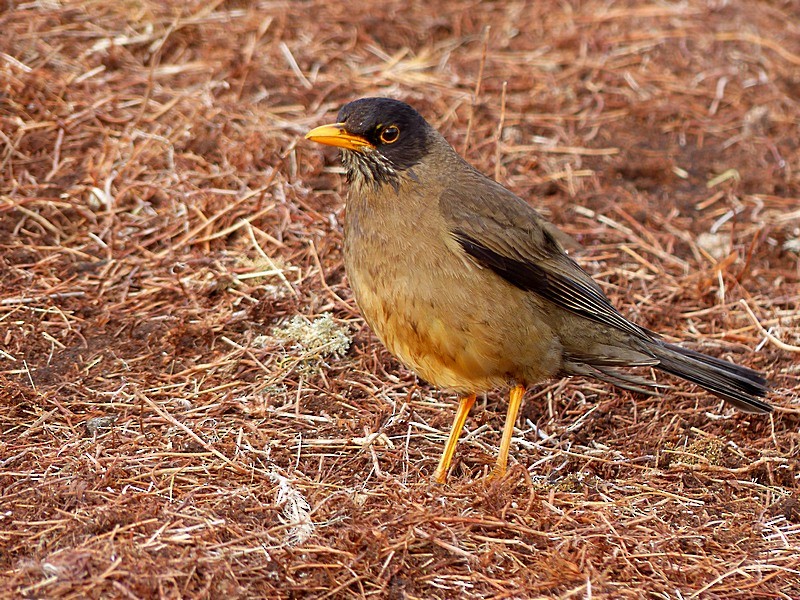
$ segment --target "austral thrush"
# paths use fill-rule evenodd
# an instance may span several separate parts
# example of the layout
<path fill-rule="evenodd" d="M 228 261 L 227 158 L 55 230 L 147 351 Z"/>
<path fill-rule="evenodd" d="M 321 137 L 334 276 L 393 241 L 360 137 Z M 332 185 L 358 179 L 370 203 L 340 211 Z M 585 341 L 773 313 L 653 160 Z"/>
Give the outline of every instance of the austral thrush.
<path fill-rule="evenodd" d="M 495 470 L 498 476 L 505 472 L 513 428 L 526 386 L 555 376 L 570 375 L 590 376 L 639 393 L 659 385 L 620 370 L 625 367 L 652 367 L 686 379 L 744 411 L 758 413 L 770 412 L 771 406 L 760 399 L 768 392 L 766 380 L 754 370 L 662 341 L 658 335 L 629 321 L 615 308 L 592 278 L 564 252 L 557 229 L 519 197 L 470 166 L 420 114 L 403 102 L 384 98 L 365 98 L 343 106 L 336 123 L 315 128 L 305 136 L 312 141 L 342 148 L 342 159 L 350 185 L 344 225 L 344 259 L 349 282 L 362 315 L 389 351 L 426 381 L 461 395 L 456 417 L 434 478 L 444 483 L 461 430 L 478 393 L 510 384 L 510 402 Z"/>

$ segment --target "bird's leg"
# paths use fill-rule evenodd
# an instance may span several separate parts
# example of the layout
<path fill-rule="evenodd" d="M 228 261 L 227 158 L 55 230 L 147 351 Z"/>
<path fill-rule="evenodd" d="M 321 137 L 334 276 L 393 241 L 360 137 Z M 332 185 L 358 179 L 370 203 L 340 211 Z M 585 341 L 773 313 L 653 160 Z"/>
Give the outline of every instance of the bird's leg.
<path fill-rule="evenodd" d="M 500 478 L 505 474 L 512 435 L 518 413 L 525 391 L 525 386 L 519 384 L 511 389 L 508 410 L 504 429 L 501 440 L 500 448 L 496 464 L 492 474 L 492 478 Z"/>
<path fill-rule="evenodd" d="M 460 398 L 456 415 L 445 447 L 437 467 L 433 475 L 436 482 L 441 484 L 445 483 L 447 475 L 456 447 L 461 432 L 464 426 L 468 414 L 476 399 L 475 393 L 470 395 Z"/>

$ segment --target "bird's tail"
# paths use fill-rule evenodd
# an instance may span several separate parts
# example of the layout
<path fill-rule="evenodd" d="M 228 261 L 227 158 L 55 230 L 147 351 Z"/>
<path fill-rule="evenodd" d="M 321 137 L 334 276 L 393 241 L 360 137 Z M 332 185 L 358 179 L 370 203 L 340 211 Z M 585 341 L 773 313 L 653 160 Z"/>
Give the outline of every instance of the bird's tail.
<path fill-rule="evenodd" d="M 656 368 L 694 383 L 711 393 L 727 401 L 740 410 L 751 413 L 764 413 L 772 411 L 772 406 L 759 398 L 765 397 L 769 390 L 767 380 L 757 372 L 748 368 L 675 345 L 655 340 L 653 345 L 648 348 L 659 361 Z"/>

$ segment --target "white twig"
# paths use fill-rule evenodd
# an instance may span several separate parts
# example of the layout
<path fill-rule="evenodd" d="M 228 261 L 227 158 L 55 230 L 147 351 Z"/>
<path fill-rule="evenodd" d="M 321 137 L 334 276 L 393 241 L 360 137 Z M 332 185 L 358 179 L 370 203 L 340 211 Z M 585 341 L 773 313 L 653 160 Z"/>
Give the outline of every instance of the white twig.
<path fill-rule="evenodd" d="M 790 345 L 780 340 L 762 326 L 758 320 L 758 319 L 744 299 L 740 299 L 740 302 L 746 310 L 751 320 L 757 328 L 769 341 L 782 350 L 790 352 L 800 352 L 800 346 Z"/>

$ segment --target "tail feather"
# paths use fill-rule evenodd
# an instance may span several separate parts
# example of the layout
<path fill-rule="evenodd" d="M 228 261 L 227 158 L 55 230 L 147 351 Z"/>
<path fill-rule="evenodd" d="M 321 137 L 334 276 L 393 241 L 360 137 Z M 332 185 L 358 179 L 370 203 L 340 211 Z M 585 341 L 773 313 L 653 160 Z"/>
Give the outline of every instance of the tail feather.
<path fill-rule="evenodd" d="M 766 396 L 769 390 L 767 380 L 758 372 L 736 364 L 675 345 L 656 341 L 650 349 L 659 361 L 656 368 L 694 383 L 711 393 L 727 401 L 740 410 L 752 413 L 764 413 L 772 411 L 772 406 L 759 398 Z"/>
<path fill-rule="evenodd" d="M 619 371 L 606 365 L 590 364 L 580 361 L 571 361 L 565 365 L 565 371 L 571 375 L 579 375 L 594 378 L 611 384 L 617 387 L 645 395 L 656 395 L 658 388 L 665 388 L 669 387 L 668 385 L 660 384 L 652 380 Z"/>

